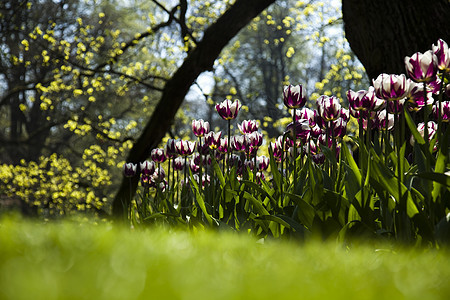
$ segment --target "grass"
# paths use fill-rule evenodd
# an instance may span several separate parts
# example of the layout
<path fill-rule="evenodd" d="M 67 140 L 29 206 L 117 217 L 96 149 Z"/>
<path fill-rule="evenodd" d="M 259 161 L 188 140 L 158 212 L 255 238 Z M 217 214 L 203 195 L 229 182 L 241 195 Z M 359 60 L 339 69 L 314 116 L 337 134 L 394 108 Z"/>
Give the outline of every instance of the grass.
<path fill-rule="evenodd" d="M 163 229 L 132 230 L 108 224 L 97 224 L 69 221 L 45 224 L 13 218 L 5 218 L 0 221 L 0 299 L 281 299 L 285 298 L 310 299 L 450 299 L 450 254 L 448 250 L 376 249 L 370 245 L 359 245 L 350 249 L 328 242 L 309 242 L 303 245 L 279 240 L 261 243 L 250 237 L 227 232 L 215 233 L 204 231 L 198 232 L 170 231 Z"/>

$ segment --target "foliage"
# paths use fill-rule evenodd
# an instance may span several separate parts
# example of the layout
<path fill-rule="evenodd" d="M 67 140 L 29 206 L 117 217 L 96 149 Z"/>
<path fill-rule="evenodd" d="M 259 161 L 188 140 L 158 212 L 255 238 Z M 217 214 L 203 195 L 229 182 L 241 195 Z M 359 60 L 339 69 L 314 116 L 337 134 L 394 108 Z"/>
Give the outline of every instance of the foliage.
<path fill-rule="evenodd" d="M 8 165 L 4 164 L 0 166 L 0 193 L 6 197 L 26 202 L 23 205 L 23 211 L 30 215 L 37 214 L 46 218 L 71 215 L 79 211 L 87 211 L 91 213 L 99 212 L 104 208 L 108 195 L 102 193 L 104 187 L 111 184 L 110 174 L 104 169 L 99 166 L 102 154 L 94 151 L 102 149 L 94 146 L 85 150 L 83 165 L 74 166 L 66 159 L 55 154 L 48 157 L 41 156 L 38 162 L 27 162 L 23 159 L 19 165 Z"/>
<path fill-rule="evenodd" d="M 12 170 L 19 167 L 24 159 L 26 165 L 40 165 L 41 156 L 51 160 L 56 153 L 74 168 L 85 164 L 83 155 L 95 144 L 98 158 L 96 164 L 98 171 L 108 175 L 110 184 L 90 188 L 109 200 L 121 177 L 117 167 L 122 165 L 126 155 L 153 110 L 162 88 L 203 35 L 203 31 L 231 6 L 233 1 L 185 1 L 162 3 L 158 1 L 135 1 L 132 5 L 125 1 L 45 1 L 2 1 L 0 18 L 2 50 L 0 76 L 0 135 L 1 161 L 4 169 Z M 261 80 L 255 80 L 245 88 L 243 78 L 237 78 L 238 86 L 232 77 L 236 63 L 245 64 L 248 71 L 242 72 L 244 77 L 254 73 L 264 75 L 259 66 L 254 67 L 249 64 L 253 57 L 269 62 L 275 51 L 281 51 L 277 61 L 270 62 L 272 73 L 283 64 L 286 68 L 277 80 L 264 86 L 274 88 L 270 93 L 273 101 L 279 102 L 280 81 L 286 81 L 286 73 L 296 74 L 301 67 L 312 71 L 315 63 L 305 64 L 311 55 L 308 43 L 297 43 L 305 36 L 315 36 L 316 28 L 308 29 L 323 10 L 324 4 L 319 2 L 281 1 L 255 20 L 222 54 L 215 64 L 217 82 L 211 95 L 206 94 L 209 104 L 220 98 L 239 96 L 246 106 L 274 107 L 263 102 L 269 92 L 256 93 Z M 186 101 L 186 105 L 180 111 L 167 137 L 186 137 L 189 133 L 188 125 L 191 116 L 203 114 L 203 110 L 196 109 L 198 102 Z M 267 114 L 261 124 L 272 137 L 282 126 L 273 130 L 272 123 L 278 121 L 282 109 L 275 108 L 276 114 L 250 110 L 247 116 Z M 322 18 L 325 24 L 338 24 L 339 17 L 333 17 L 333 12 Z M 50 199 L 43 199 L 41 204 L 16 194 L 16 200 L 41 206 Z M 16 186 L 10 174 L 2 173 L 2 182 Z M 56 180 L 71 185 L 71 180 L 66 176 Z M 85 203 L 84 196 L 73 202 Z M 12 194 L 3 194 L 1 199 L 8 198 Z M 21 176 L 26 176 L 27 170 L 23 169 Z M 33 194 L 33 188 L 23 194 Z M 242 57 L 243 52 L 254 56 Z M 227 69 L 231 70 L 228 75 L 222 72 Z M 207 112 L 212 116 L 212 105 Z M 291 75 L 291 80 L 297 80 L 297 76 Z M 262 48 L 263 53 L 258 54 L 257 49 Z"/>
<path fill-rule="evenodd" d="M 154 173 L 152 180 L 141 180 L 142 190 L 131 209 L 129 216 L 133 226 L 152 224 L 168 224 L 176 226 L 223 228 L 247 232 L 260 238 L 283 237 L 302 239 L 312 236 L 319 236 L 324 239 L 336 239 L 344 243 L 352 243 L 355 237 L 392 240 L 429 247 L 440 247 L 448 242 L 450 206 L 449 161 L 448 145 L 450 137 L 447 121 L 448 109 L 436 115 L 436 106 L 449 107 L 449 101 L 444 102 L 443 87 L 448 83 L 447 72 L 438 73 L 443 86 L 433 93 L 426 84 L 407 81 L 405 75 L 400 76 L 383 74 L 374 83 L 375 88 L 358 92 L 376 99 L 369 110 L 363 111 L 363 107 L 354 107 L 351 92 L 347 95 L 354 119 L 359 126 L 358 137 L 351 135 L 343 139 L 349 115 L 348 110 L 342 108 L 338 98 L 323 95 L 316 101 L 317 111 L 292 109 L 292 122 L 281 136 L 269 146 L 268 170 L 257 163 L 262 157 L 256 155 L 263 142 L 257 126 L 248 131 L 242 129 L 258 122 L 244 121 L 238 125 L 240 135 L 230 128 L 237 113 L 234 106 L 227 116 L 223 116 L 224 102 L 216 107 L 228 127 L 227 133 L 221 132 L 220 146 L 210 142 L 209 138 L 198 137 L 197 153 L 188 160 L 183 156 L 184 176 L 169 170 L 175 163 L 175 156 L 168 158 L 168 176 Z M 420 116 L 412 102 L 406 102 L 412 87 L 425 86 L 424 93 L 434 101 L 422 107 Z M 395 82 L 394 76 L 405 83 L 397 99 L 379 96 L 378 90 L 386 88 L 385 83 Z M 303 88 L 289 86 L 285 90 L 283 97 L 302 97 Z M 427 123 L 430 116 L 439 123 L 424 131 L 414 120 L 421 121 L 422 115 Z M 412 134 L 411 139 L 404 139 L 405 123 Z M 386 129 L 382 123 L 387 123 L 389 114 L 394 122 Z M 431 116 L 431 103 L 434 103 L 435 113 Z M 353 152 L 346 141 L 352 141 Z M 387 90 L 387 95 L 393 95 L 391 90 Z"/>
<path fill-rule="evenodd" d="M 366 299 L 393 298 L 421 299 L 425 296 L 430 299 L 446 299 L 450 294 L 447 279 L 450 275 L 448 267 L 449 251 L 420 251 L 408 249 L 392 249 L 379 244 L 376 250 L 364 244 L 347 249 L 334 244 L 314 241 L 301 246 L 294 243 L 282 242 L 273 243 L 269 241 L 261 244 L 251 237 L 225 232 L 191 232 L 162 229 L 142 230 L 132 230 L 101 223 L 96 225 L 91 222 L 67 221 L 58 223 L 38 224 L 13 218 L 0 220 L 0 295 L 1 299 L 25 299 L 32 295 L 34 299 L 147 299 L 151 298 L 166 299 L 194 299 L 212 297 L 219 299 L 262 299 L 306 297 L 310 299 Z"/>

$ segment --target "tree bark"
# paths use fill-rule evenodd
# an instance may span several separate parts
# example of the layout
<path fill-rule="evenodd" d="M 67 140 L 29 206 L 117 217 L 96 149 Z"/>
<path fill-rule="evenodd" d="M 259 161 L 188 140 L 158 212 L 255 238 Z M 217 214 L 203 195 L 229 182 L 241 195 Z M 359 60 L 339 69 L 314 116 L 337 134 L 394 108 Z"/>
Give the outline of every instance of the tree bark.
<path fill-rule="evenodd" d="M 418 51 L 422 52 L 431 49 L 431 45 L 441 38 L 450 44 L 450 0 L 436 0 L 432 1 L 424 0 L 342 0 L 342 10 L 346 37 L 352 49 L 366 69 L 369 78 L 374 79 L 381 73 L 396 74 L 405 73 L 404 57 L 409 56 Z"/>
<path fill-rule="evenodd" d="M 237 0 L 234 5 L 227 10 L 219 19 L 205 30 L 202 41 L 198 43 L 197 47 L 193 49 L 180 67 L 166 84 L 163 91 L 160 99 L 149 121 L 128 155 L 127 161 L 135 163 L 143 161 L 149 157 L 150 151 L 158 145 L 172 124 L 175 115 L 189 89 L 199 75 L 203 72 L 212 69 L 215 60 L 219 55 L 222 50 L 235 35 L 249 22 L 272 3 L 276 0 Z M 129 184 L 128 178 L 124 178 L 113 202 L 113 215 L 117 217 L 121 217 L 125 214 L 130 203 L 130 195 L 134 196 L 139 180 L 136 175 Z"/>

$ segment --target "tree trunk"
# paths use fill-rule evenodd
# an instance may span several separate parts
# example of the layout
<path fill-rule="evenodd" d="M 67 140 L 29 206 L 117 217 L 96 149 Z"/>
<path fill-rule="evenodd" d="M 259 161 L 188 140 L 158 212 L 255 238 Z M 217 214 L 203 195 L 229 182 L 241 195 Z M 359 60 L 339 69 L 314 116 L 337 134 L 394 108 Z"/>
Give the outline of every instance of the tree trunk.
<path fill-rule="evenodd" d="M 128 155 L 128 162 L 138 163 L 148 158 L 150 151 L 158 145 L 165 134 L 169 130 L 175 115 L 189 89 L 197 77 L 203 72 L 212 69 L 215 60 L 219 55 L 222 50 L 235 35 L 249 22 L 272 3 L 276 0 L 237 0 L 234 5 L 227 10 L 218 20 L 205 30 L 202 41 L 197 46 L 189 55 L 184 62 L 169 81 L 165 85 L 162 95 L 149 121 Z M 130 195 L 134 195 L 136 190 L 139 178 L 135 176 L 130 185 L 127 178 L 123 178 L 122 183 L 116 196 L 113 203 L 113 215 L 117 217 L 124 216 L 130 203 Z"/>
<path fill-rule="evenodd" d="M 396 74 L 405 73 L 404 57 L 409 56 L 418 51 L 422 52 L 431 49 L 431 45 L 441 38 L 450 44 L 450 0 L 436 0 L 432 1 L 426 0 L 342 0 L 342 10 L 346 37 L 352 49 L 366 69 L 369 78 L 374 79 L 381 73 Z"/>

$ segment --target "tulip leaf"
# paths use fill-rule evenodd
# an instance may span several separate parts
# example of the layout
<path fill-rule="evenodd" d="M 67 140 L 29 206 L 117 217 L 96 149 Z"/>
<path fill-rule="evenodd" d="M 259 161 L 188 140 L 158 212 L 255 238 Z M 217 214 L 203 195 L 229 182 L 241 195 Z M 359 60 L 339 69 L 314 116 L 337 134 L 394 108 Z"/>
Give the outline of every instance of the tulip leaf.
<path fill-rule="evenodd" d="M 291 229 L 292 228 L 289 223 L 285 221 L 281 218 L 277 216 L 271 215 L 263 215 L 255 218 L 255 219 L 262 220 L 266 220 L 275 222 L 280 224 L 289 229 Z"/>
<path fill-rule="evenodd" d="M 416 125 L 413 120 L 408 111 L 408 110 L 405 109 L 404 112 L 405 112 L 404 116 L 408 126 L 415 140 L 415 142 L 419 143 L 421 145 L 425 145 L 425 141 L 424 139 L 418 131 Z"/>
<path fill-rule="evenodd" d="M 341 150 L 345 157 L 347 163 L 351 170 L 355 176 L 357 181 L 357 182 L 355 183 L 360 184 L 361 180 L 361 174 L 359 169 L 353 157 L 350 153 L 350 151 L 347 146 L 348 145 L 343 145 L 341 148 Z"/>
<path fill-rule="evenodd" d="M 200 192 L 198 185 L 193 175 L 191 170 L 189 170 L 190 174 L 190 185 L 194 191 L 194 192 L 196 196 L 196 200 L 199 206 L 203 213 L 209 224 L 209 225 L 213 225 L 213 220 L 211 216 L 208 212 L 204 201 L 204 197 Z"/>
<path fill-rule="evenodd" d="M 276 201 L 270 193 L 257 184 L 251 181 L 246 180 L 242 180 L 241 183 L 252 188 L 259 192 L 261 195 L 265 195 L 268 199 L 269 198 L 272 203 L 276 203 Z M 266 182 L 263 186 L 268 187 Z"/>
<path fill-rule="evenodd" d="M 260 216 L 265 215 L 269 215 L 269 213 L 264 207 L 261 201 L 257 199 L 252 195 L 246 191 L 243 192 L 243 197 L 251 202 L 256 211 Z"/>
<path fill-rule="evenodd" d="M 225 184 L 225 179 L 218 163 L 214 155 L 211 155 L 212 163 L 214 170 L 215 175 L 218 177 L 221 187 L 224 188 Z"/>
<path fill-rule="evenodd" d="M 424 172 L 422 173 L 416 174 L 416 176 L 422 178 L 426 179 L 431 180 L 439 184 L 446 185 L 444 186 L 450 187 L 450 176 L 444 173 L 430 172 Z"/>
<path fill-rule="evenodd" d="M 448 160 L 448 145 L 450 133 L 450 129 L 447 129 L 447 132 L 445 133 L 441 142 L 441 146 L 437 157 L 434 172 L 440 174 L 435 177 L 442 177 L 446 176 L 447 180 L 445 181 L 448 183 L 443 183 L 441 178 L 441 182 L 434 180 L 432 195 L 433 201 L 436 202 L 440 194 L 441 190 L 441 184 L 447 185 L 449 188 L 448 181 L 450 177 L 444 174 Z"/>
<path fill-rule="evenodd" d="M 298 205 L 298 215 L 300 222 L 310 229 L 312 226 L 315 214 L 315 209 L 298 195 L 287 193 L 285 194 Z"/>

